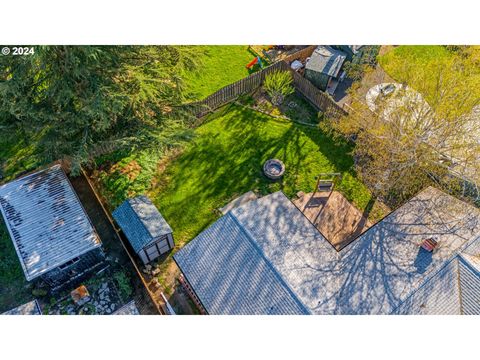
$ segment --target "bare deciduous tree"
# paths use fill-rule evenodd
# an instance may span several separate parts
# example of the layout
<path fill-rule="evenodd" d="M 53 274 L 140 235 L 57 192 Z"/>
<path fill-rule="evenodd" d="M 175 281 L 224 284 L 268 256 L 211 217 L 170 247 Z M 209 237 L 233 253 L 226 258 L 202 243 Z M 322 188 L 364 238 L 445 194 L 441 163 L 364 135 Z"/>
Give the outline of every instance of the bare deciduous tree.
<path fill-rule="evenodd" d="M 329 128 L 342 135 L 355 138 L 355 151 L 356 167 L 359 174 L 376 195 L 395 206 L 427 185 L 433 184 L 447 190 L 478 198 L 478 187 L 480 181 L 480 71 L 476 65 L 477 58 L 468 55 L 456 56 L 447 61 L 429 63 L 420 69 L 401 59 L 397 59 L 394 65 L 401 70 L 402 77 L 386 91 L 387 84 L 374 86 L 366 98 L 356 96 L 352 90 L 351 112 L 341 119 L 332 119 L 328 121 Z"/>

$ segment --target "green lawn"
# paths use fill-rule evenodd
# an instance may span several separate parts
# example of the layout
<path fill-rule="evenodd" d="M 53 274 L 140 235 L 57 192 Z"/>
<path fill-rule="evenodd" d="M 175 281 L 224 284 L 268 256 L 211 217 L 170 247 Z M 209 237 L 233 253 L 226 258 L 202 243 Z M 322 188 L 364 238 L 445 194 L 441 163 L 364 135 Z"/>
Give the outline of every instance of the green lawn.
<path fill-rule="evenodd" d="M 0 215 L 0 313 L 9 309 L 27 302 L 33 298 L 16 253 L 12 241 Z M 24 172 L 32 170 L 39 165 L 35 153 L 35 147 L 21 140 L 20 134 L 12 134 L 4 131 L 0 133 L 0 172 L 3 176 L 0 183 L 11 180 L 20 174 Z"/>
<path fill-rule="evenodd" d="M 22 304 L 31 300 L 33 297 L 29 288 L 13 245 L 3 221 L 2 217 L 0 215 L 0 313 Z"/>
<path fill-rule="evenodd" d="M 287 196 L 291 197 L 301 190 L 307 192 L 313 190 L 316 182 L 314 177 L 323 172 L 341 172 L 344 178 L 338 188 L 362 210 L 372 205 L 370 192 L 355 176 L 352 170 L 353 161 L 350 155 L 351 147 L 345 143 L 337 145 L 332 139 L 314 127 L 299 125 L 287 120 L 279 120 L 257 112 L 234 105 L 229 105 L 208 118 L 204 124 L 196 129 L 196 139 L 188 144 L 182 153 L 170 162 L 156 180 L 156 185 L 149 194 L 174 230 L 177 243 L 182 243 L 191 239 L 217 218 L 216 209 L 224 205 L 234 197 L 250 190 L 256 190 L 263 194 L 283 190 Z M 279 158 L 286 164 L 286 172 L 282 182 L 272 182 L 262 175 L 262 165 L 268 158 Z M 370 215 L 378 217 L 384 215 L 374 211 Z"/>
<path fill-rule="evenodd" d="M 41 164 L 36 155 L 37 151 L 35 147 L 35 141 L 25 141 L 21 135 L 17 133 L 11 133 L 7 131 L 0 131 L 0 174 L 4 176 L 0 181 L 0 183 L 6 181 L 11 180 L 21 173 L 33 170 Z"/>
<path fill-rule="evenodd" d="M 440 65 L 440 67 L 448 68 L 452 69 L 449 63 L 455 59 L 458 55 L 443 46 L 437 45 L 403 45 L 395 48 L 378 58 L 379 63 L 382 67 L 391 77 L 397 81 L 406 83 L 413 88 L 420 89 L 428 89 L 429 87 L 425 86 L 424 79 L 420 76 L 416 76 L 407 72 L 402 64 L 406 62 L 410 69 L 415 69 L 415 73 L 421 74 L 429 65 Z M 455 77 L 459 78 L 465 82 L 467 88 L 475 92 L 480 96 L 480 69 L 474 73 L 466 75 L 459 70 L 455 71 Z M 437 84 L 433 83 L 431 87 L 433 93 L 424 93 L 422 94 L 430 104 L 434 97 L 434 92 Z M 457 60 L 461 61 L 460 56 Z"/>
<path fill-rule="evenodd" d="M 183 74 L 183 78 L 185 85 L 186 95 L 189 100 L 199 100 L 204 98 L 223 87 L 241 79 L 249 75 L 249 71 L 246 69 L 246 65 L 256 56 L 248 50 L 246 45 L 216 45 L 212 46 L 197 46 L 200 65 L 195 71 Z"/>

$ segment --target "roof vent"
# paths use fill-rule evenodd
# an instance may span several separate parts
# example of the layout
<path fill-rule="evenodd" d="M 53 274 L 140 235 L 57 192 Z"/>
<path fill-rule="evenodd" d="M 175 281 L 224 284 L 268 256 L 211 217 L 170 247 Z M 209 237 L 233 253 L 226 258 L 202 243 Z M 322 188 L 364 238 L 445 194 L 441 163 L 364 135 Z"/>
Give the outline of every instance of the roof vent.
<path fill-rule="evenodd" d="M 428 239 L 424 239 L 421 245 L 421 247 L 427 251 L 431 252 L 437 247 L 438 243 L 435 239 L 431 238 L 426 238 Z"/>

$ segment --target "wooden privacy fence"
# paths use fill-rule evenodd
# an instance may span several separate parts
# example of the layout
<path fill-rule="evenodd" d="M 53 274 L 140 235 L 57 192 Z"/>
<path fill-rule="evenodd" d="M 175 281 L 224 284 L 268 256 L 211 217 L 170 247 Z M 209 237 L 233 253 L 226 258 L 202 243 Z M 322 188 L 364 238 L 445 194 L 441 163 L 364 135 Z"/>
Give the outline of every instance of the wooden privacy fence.
<path fill-rule="evenodd" d="M 209 112 L 214 110 L 236 99 L 240 96 L 251 92 L 261 86 L 265 78 L 265 76 L 277 70 L 283 69 L 284 62 L 278 62 L 271 65 L 258 72 L 252 74 L 247 77 L 224 87 L 209 96 L 203 100 L 190 104 L 192 112 L 198 117 L 203 116 Z"/>
<path fill-rule="evenodd" d="M 292 62 L 295 60 L 299 60 L 303 62 L 305 62 L 307 58 L 311 56 L 314 51 L 317 47 L 317 45 L 311 45 L 294 53 L 285 57 L 283 60 L 284 61 L 290 64 Z"/>
<path fill-rule="evenodd" d="M 313 105 L 319 110 L 323 112 L 327 117 L 339 117 L 347 115 L 348 113 L 334 101 L 324 92 L 315 87 L 310 81 L 302 76 L 296 72 L 292 70 L 294 81 L 294 86 L 296 90 L 300 93 Z"/>
<path fill-rule="evenodd" d="M 230 102 L 235 100 L 240 96 L 250 93 L 262 85 L 265 79 L 266 75 L 276 71 L 290 71 L 293 77 L 295 89 L 315 106 L 319 110 L 329 116 L 337 117 L 345 115 L 348 113 L 338 105 L 325 93 L 318 89 L 309 81 L 296 72 L 291 69 L 289 64 L 284 61 L 280 61 L 269 66 L 260 71 L 250 75 L 245 78 L 224 87 L 202 100 L 189 105 L 192 112 L 196 117 L 201 117 L 214 110 Z M 311 54 L 312 49 L 306 48 L 292 55 L 295 56 L 305 56 L 299 53 L 305 50 Z"/>

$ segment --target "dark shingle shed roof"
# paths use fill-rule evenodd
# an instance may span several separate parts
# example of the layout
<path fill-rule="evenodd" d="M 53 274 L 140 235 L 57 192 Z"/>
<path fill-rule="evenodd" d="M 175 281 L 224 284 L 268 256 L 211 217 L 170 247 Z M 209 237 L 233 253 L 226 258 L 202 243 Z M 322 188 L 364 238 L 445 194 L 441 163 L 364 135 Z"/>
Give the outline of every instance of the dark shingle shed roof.
<path fill-rule="evenodd" d="M 111 214 L 122 230 L 137 253 L 144 247 L 160 236 L 172 233 L 172 229 L 152 202 L 147 197 L 142 195 L 125 201 Z"/>
<path fill-rule="evenodd" d="M 374 226 L 341 252 L 335 251 L 298 209 L 281 193 L 275 193 L 238 207 L 215 223 L 176 254 L 174 258 L 209 313 L 224 314 L 241 313 L 268 314 L 268 304 L 276 304 L 261 290 L 283 286 L 292 293 L 288 300 L 300 301 L 307 314 L 379 314 L 402 313 L 460 313 L 458 296 L 449 296 L 458 285 L 455 274 L 459 255 L 480 241 L 480 211 L 434 188 L 428 188 Z M 424 237 L 437 237 L 440 245 L 433 254 L 424 252 L 419 246 Z M 261 257 L 273 273 L 267 276 L 264 268 L 246 260 L 238 261 L 237 256 L 253 259 Z M 246 233 L 254 246 L 245 249 L 241 232 Z M 229 228 L 225 223 L 238 224 Z"/>
<path fill-rule="evenodd" d="M 306 69 L 318 72 L 333 77 L 337 77 L 347 56 L 341 51 L 334 49 L 328 46 L 318 46 L 312 54 L 309 60 L 306 64 Z"/>
<path fill-rule="evenodd" d="M 101 245 L 100 240 L 60 164 L 49 168 L 15 180 L 0 187 L 0 209 L 16 250 L 27 280 L 31 280 Z"/>

